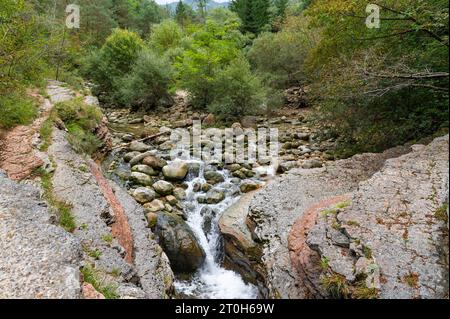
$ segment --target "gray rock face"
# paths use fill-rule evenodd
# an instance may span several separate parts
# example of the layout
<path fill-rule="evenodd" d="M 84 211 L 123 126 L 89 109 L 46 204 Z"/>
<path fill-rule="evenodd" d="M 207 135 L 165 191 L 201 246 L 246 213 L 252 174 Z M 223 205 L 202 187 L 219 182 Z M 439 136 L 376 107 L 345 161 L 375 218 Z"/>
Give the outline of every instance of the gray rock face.
<path fill-rule="evenodd" d="M 346 160 L 338 161 L 326 167 L 313 169 L 293 169 L 286 174 L 272 181 L 253 198 L 249 210 L 249 218 L 252 224 L 253 238 L 258 242 L 263 244 L 263 252 L 262 261 L 266 275 L 266 285 L 269 291 L 269 297 L 280 298 L 306 298 L 309 293 L 303 287 L 299 286 L 299 279 L 296 271 L 292 269 L 288 248 L 288 239 L 289 231 L 296 220 L 302 216 L 309 207 L 322 200 L 335 196 L 349 193 L 356 189 L 359 183 L 369 178 L 382 167 L 386 159 L 399 156 L 410 151 L 410 147 L 399 147 L 380 154 L 362 154 Z"/>
<path fill-rule="evenodd" d="M 187 164 L 181 161 L 175 161 L 170 164 L 163 167 L 163 173 L 165 178 L 169 180 L 179 181 L 184 179 L 186 177 L 189 168 Z"/>
<path fill-rule="evenodd" d="M 141 282 L 139 287 L 133 284 L 135 292 L 139 290 L 140 294 L 134 293 L 135 297 L 141 295 L 147 298 L 166 298 L 171 288 L 171 273 L 167 258 L 155 241 L 151 239 L 151 231 L 147 227 L 144 209 L 127 193 L 114 183 L 110 183 L 128 221 L 133 239 L 134 265 L 129 264 L 124 258 L 124 248 L 114 239 L 112 243 L 105 242 L 104 236 L 111 233 L 111 225 L 115 220 L 112 207 L 106 199 L 95 178 L 91 172 L 81 171 L 77 167 L 89 167 L 89 163 L 81 156 L 74 152 L 65 138 L 65 133 L 55 129 L 53 142 L 48 151 L 56 164 L 56 168 L 53 178 L 53 184 L 54 192 L 58 199 L 71 205 L 74 218 L 78 227 L 73 234 L 82 242 L 85 252 L 92 251 L 99 252 L 99 257 L 94 260 L 86 253 L 84 257 L 90 263 L 94 264 L 96 270 L 104 274 L 108 274 L 115 270 L 119 270 L 121 276 L 108 278 L 111 282 L 118 287 L 118 291 L 130 292 L 129 286 L 131 282 Z M 127 295 L 120 295 L 121 298 L 131 297 Z"/>
<path fill-rule="evenodd" d="M 342 248 L 342 237 L 338 241 L 324 219 L 319 219 L 308 236 L 308 244 L 324 258 L 330 260 L 331 270 L 346 277 L 350 284 L 354 279 L 354 269 L 365 274 L 369 266 L 379 271 L 368 284 L 379 290 L 379 297 L 384 299 L 441 298 L 448 298 L 448 210 L 449 164 L 448 151 L 448 136 L 434 140 L 429 146 L 417 145 L 413 147 L 414 151 L 401 157 L 388 160 L 383 168 L 370 179 L 362 183 L 353 196 L 349 207 L 340 211 L 335 218 L 338 226 L 349 244 L 349 249 Z"/>
<path fill-rule="evenodd" d="M 41 201 L 39 191 L 31 185 L 21 185 L 8 179 L 0 174 L 0 294 L 0 298 L 36 298 L 69 299 L 80 298 L 81 290 L 79 268 L 81 263 L 82 249 L 79 241 L 74 236 L 58 226 L 51 224 L 51 213 L 46 204 Z"/>
<path fill-rule="evenodd" d="M 199 244 L 193 232 L 181 217 L 172 214 L 160 213 L 157 220 L 156 233 L 159 237 L 160 243 L 168 257 L 173 270 L 182 273 L 189 273 L 193 272 L 199 268 L 205 259 L 205 253 Z"/>

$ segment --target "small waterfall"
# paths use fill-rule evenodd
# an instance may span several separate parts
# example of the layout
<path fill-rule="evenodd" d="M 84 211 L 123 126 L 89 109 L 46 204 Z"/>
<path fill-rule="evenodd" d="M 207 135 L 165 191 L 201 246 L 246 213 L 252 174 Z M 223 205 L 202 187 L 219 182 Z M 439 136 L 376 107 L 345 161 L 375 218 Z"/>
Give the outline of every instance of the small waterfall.
<path fill-rule="evenodd" d="M 200 161 L 190 162 L 200 166 L 200 170 L 198 176 L 193 176 L 191 172 L 188 181 L 187 197 L 185 202 L 186 214 L 188 218 L 187 223 L 192 229 L 206 254 L 206 258 L 204 264 L 193 276 L 190 280 L 177 280 L 175 286 L 177 291 L 188 297 L 210 299 L 256 299 L 258 296 L 258 290 L 255 286 L 245 283 L 239 274 L 229 270 L 224 269 L 220 264 L 222 255 L 222 250 L 221 236 L 218 225 L 219 220 L 223 212 L 232 205 L 239 199 L 239 193 L 237 185 L 232 184 L 230 174 L 225 170 L 219 172 L 223 174 L 225 180 L 223 183 L 216 185 L 215 188 L 225 192 L 225 200 L 218 204 L 212 205 L 204 204 L 200 204 L 197 200 L 202 193 L 193 191 L 197 183 L 203 184 L 207 181 L 203 178 L 205 167 L 205 163 Z M 205 218 L 209 218 L 207 214 L 201 212 L 206 209 L 216 212 L 214 213 L 211 223 L 211 228 L 209 232 L 205 234 L 204 228 Z"/>

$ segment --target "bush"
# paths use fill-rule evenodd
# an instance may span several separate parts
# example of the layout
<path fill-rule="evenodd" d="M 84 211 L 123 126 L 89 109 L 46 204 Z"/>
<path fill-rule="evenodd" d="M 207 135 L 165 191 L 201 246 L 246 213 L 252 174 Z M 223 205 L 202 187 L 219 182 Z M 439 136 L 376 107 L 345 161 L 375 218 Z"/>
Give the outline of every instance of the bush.
<path fill-rule="evenodd" d="M 287 31 L 283 31 L 278 33 L 264 33 L 254 41 L 253 45 L 248 53 L 248 57 L 251 63 L 260 75 L 264 77 L 266 83 L 275 88 L 286 88 L 304 81 L 306 77 L 304 69 L 304 64 L 309 48 L 306 36 L 302 33 Z"/>
<path fill-rule="evenodd" d="M 2 96 L 0 96 L 0 128 L 8 129 L 14 127 L 18 125 L 25 125 L 30 124 L 34 120 L 37 115 L 37 109 L 35 103 L 32 99 L 27 97 L 22 93 L 13 92 Z"/>
<path fill-rule="evenodd" d="M 74 99 L 69 101 L 59 103 L 55 105 L 56 110 L 59 117 L 65 124 L 69 132 L 68 140 L 76 152 L 92 155 L 95 151 L 101 147 L 102 143 L 93 133 L 93 132 L 100 122 L 103 116 L 100 110 L 94 106 L 87 105 L 80 99 Z"/>
<path fill-rule="evenodd" d="M 264 89 L 259 78 L 251 73 L 250 66 L 248 62 L 243 58 L 238 58 L 223 70 L 218 72 L 214 81 L 214 94 L 213 101 L 209 107 L 209 111 L 224 119 L 231 118 L 235 118 L 246 115 L 256 114 L 263 110 L 265 102 L 265 96 Z"/>
<path fill-rule="evenodd" d="M 161 23 L 154 26 L 149 40 L 150 45 L 155 49 L 162 53 L 170 49 L 173 49 L 179 46 L 183 35 L 182 29 L 180 27 L 175 21 L 168 19 Z"/>
<path fill-rule="evenodd" d="M 140 51 L 144 48 L 144 44 L 141 38 L 135 33 L 126 30 L 116 29 L 107 39 L 105 43 L 99 52 L 93 52 L 88 62 L 88 67 L 86 71 L 87 75 L 93 80 L 96 85 L 95 93 L 99 94 L 103 92 L 107 93 L 110 97 L 108 102 L 117 104 L 118 100 L 117 92 L 118 92 L 120 80 L 131 70 L 138 57 Z"/>
<path fill-rule="evenodd" d="M 158 105 L 161 99 L 168 96 L 168 88 L 173 76 L 173 71 L 169 62 L 166 58 L 162 57 L 150 50 L 147 49 L 142 51 L 135 65 L 129 75 L 123 78 L 120 92 L 121 98 L 121 102 L 128 105 L 137 106 L 154 107 Z"/>

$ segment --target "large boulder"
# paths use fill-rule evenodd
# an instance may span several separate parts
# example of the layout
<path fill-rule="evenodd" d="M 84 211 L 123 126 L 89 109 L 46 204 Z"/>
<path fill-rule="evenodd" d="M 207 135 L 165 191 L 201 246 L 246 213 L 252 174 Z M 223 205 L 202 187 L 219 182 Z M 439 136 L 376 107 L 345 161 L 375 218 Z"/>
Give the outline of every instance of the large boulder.
<path fill-rule="evenodd" d="M 135 141 L 130 144 L 129 149 L 130 151 L 141 152 L 145 152 L 151 149 L 151 146 L 148 145 L 142 142 Z"/>
<path fill-rule="evenodd" d="M 246 280 L 255 284 L 263 282 L 264 275 L 261 267 L 258 263 L 262 253 L 262 247 L 253 240 L 251 232 L 247 225 L 247 217 L 250 203 L 254 196 L 254 193 L 248 193 L 242 196 L 239 201 L 230 207 L 224 212 L 219 221 L 219 228 L 224 239 L 225 257 L 225 266 L 240 273 Z"/>
<path fill-rule="evenodd" d="M 221 183 L 225 181 L 224 176 L 220 173 L 216 171 L 210 170 L 211 171 L 207 171 L 204 173 L 204 177 L 208 182 L 210 184 L 216 184 Z"/>
<path fill-rule="evenodd" d="M 131 170 L 134 172 L 138 172 L 146 174 L 152 176 L 157 176 L 158 174 L 152 167 L 145 165 L 134 165 Z"/>
<path fill-rule="evenodd" d="M 173 270 L 180 273 L 191 273 L 197 270 L 203 263 L 206 255 L 189 226 L 186 224 L 182 218 L 173 214 L 163 213 L 159 213 L 156 228 L 156 233 L 159 238 L 160 244 L 170 261 Z"/>
<path fill-rule="evenodd" d="M 179 161 L 175 161 L 163 167 L 162 171 L 165 178 L 169 180 L 179 181 L 184 180 L 188 172 L 189 167 L 185 162 Z"/>
<path fill-rule="evenodd" d="M 166 161 L 155 156 L 148 156 L 144 158 L 142 162 L 145 165 L 147 165 L 153 168 L 153 169 L 160 170 L 165 166 L 167 165 L 167 163 Z"/>
<path fill-rule="evenodd" d="M 211 204 L 217 204 L 221 202 L 225 199 L 225 194 L 223 191 L 215 189 L 211 189 L 206 195 L 205 200 L 206 198 L 206 203 Z"/>

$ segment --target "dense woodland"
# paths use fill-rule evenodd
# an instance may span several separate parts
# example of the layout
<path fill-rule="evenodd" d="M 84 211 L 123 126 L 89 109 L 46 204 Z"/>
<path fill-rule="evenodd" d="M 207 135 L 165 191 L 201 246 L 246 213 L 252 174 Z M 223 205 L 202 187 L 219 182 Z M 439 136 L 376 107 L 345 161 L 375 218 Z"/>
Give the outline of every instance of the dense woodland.
<path fill-rule="evenodd" d="M 379 151 L 391 146 L 418 139 L 448 128 L 448 2 L 444 0 L 381 0 L 377 1 L 337 0 L 233 0 L 227 8 L 206 9 L 207 0 L 197 0 L 194 8 L 180 1 L 173 11 L 150 0 L 0 0 L 0 127 L 7 129 L 19 124 L 29 123 L 36 115 L 35 101 L 25 93 L 29 88 L 43 89 L 46 79 L 55 78 L 81 90 L 85 81 L 93 83 L 93 90 L 107 106 L 149 110 L 169 106 L 174 92 L 180 89 L 187 90 L 193 108 L 213 113 L 225 121 L 253 114 L 268 114 L 283 105 L 282 92 L 292 86 L 308 87 L 309 99 L 324 138 L 333 137 L 338 141 L 337 155 L 343 157 L 365 151 Z M 69 30 L 65 27 L 66 5 L 77 2 L 81 9 L 81 28 Z M 365 25 L 367 3 L 376 3 L 381 9 L 381 27 L 370 29 Z"/>

